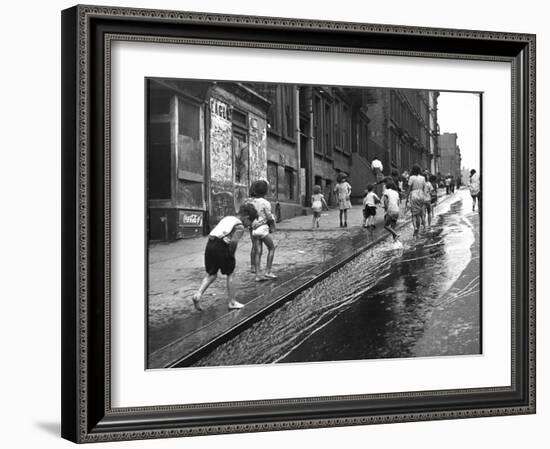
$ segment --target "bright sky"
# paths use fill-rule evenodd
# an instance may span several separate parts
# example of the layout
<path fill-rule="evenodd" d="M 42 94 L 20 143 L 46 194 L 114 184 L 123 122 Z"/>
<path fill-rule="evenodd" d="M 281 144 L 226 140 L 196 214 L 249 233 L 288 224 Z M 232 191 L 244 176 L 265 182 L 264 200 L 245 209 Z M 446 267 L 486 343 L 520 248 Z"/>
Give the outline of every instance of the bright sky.
<path fill-rule="evenodd" d="M 441 92 L 438 98 L 438 120 L 440 127 L 440 133 L 457 133 L 457 143 L 461 150 L 462 164 L 463 168 L 480 170 L 480 94 L 475 93 Z"/>

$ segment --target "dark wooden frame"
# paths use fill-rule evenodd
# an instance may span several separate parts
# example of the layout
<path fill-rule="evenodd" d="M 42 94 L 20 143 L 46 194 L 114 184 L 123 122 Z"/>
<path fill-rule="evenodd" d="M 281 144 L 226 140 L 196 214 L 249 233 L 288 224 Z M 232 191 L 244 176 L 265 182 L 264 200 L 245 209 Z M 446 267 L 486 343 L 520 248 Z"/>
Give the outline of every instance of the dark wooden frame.
<path fill-rule="evenodd" d="M 88 442 L 289 429 L 535 413 L 535 35 L 318 21 L 90 6 L 76 6 L 62 12 L 62 381 L 62 436 L 76 442 Z M 416 56 L 444 58 L 509 61 L 512 66 L 512 343 L 512 386 L 476 389 L 290 399 L 172 406 L 154 406 L 132 409 L 113 409 L 110 403 L 110 188 L 109 105 L 105 100 L 110 78 L 110 42 L 117 39 L 162 42 L 186 42 L 232 46 Z"/>

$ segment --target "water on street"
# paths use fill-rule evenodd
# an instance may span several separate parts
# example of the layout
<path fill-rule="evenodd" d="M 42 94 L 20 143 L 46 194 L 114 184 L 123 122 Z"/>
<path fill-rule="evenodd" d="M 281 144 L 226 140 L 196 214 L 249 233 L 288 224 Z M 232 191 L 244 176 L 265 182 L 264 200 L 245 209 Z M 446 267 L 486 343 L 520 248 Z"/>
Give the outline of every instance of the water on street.
<path fill-rule="evenodd" d="M 481 346 L 480 311 L 479 214 L 471 211 L 471 200 L 467 190 L 461 190 L 438 206 L 431 227 L 415 238 L 411 224 L 399 230 L 404 247 L 398 248 L 389 240 L 368 250 L 325 279 L 304 292 L 199 361 L 195 366 L 210 366 L 273 363 L 306 362 L 469 354 L 479 354 Z"/>

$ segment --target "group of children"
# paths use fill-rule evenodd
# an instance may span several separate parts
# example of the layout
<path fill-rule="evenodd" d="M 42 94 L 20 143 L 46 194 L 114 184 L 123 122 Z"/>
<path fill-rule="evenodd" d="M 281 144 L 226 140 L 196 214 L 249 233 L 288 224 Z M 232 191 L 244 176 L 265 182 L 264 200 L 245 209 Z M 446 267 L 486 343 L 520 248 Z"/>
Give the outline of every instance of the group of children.
<path fill-rule="evenodd" d="M 403 183 L 396 172 L 381 181 L 384 188 L 381 199 L 375 192 L 373 183 L 368 185 L 363 200 L 363 227 L 370 229 L 375 228 L 375 217 L 377 213 L 377 206 L 381 204 L 385 211 L 384 220 L 384 227 L 393 237 L 395 241 L 399 241 L 399 236 L 395 230 L 400 211 L 399 207 L 403 195 L 406 199 L 406 205 L 410 206 L 414 232 L 417 236 L 421 225 L 425 229 L 427 219 L 428 226 L 431 226 L 433 209 L 437 201 L 437 177 L 428 173 L 422 174 L 419 165 L 414 165 L 407 179 L 406 191 L 403 190 Z M 340 210 L 340 227 L 347 227 L 347 210 L 351 208 L 350 198 L 351 194 L 351 186 L 347 181 L 346 176 L 342 174 L 337 179 L 337 184 L 334 190 Z M 312 228 L 319 228 L 321 212 L 323 207 L 329 210 L 321 191 L 321 186 L 315 185 L 311 199 L 312 203 Z"/>
<path fill-rule="evenodd" d="M 256 281 L 265 281 L 278 278 L 271 272 L 275 251 L 275 245 L 271 236 L 275 228 L 275 222 L 269 201 L 265 199 L 269 186 L 266 181 L 261 180 L 253 183 L 247 200 L 240 208 L 237 216 L 225 216 L 210 232 L 205 251 L 205 264 L 206 274 L 197 292 L 191 297 L 196 310 L 202 310 L 200 300 L 205 291 L 216 279 L 218 271 L 227 276 L 228 309 L 240 309 L 244 305 L 235 300 L 234 278 L 235 254 L 238 243 L 242 237 L 246 228 L 249 229 L 252 244 L 250 257 L 251 269 Z M 394 241 L 400 244 L 398 234 L 395 230 L 400 213 L 401 191 L 396 179 L 392 175 L 383 181 L 384 188 L 381 199 L 374 191 L 374 185 L 368 185 L 363 201 L 363 227 L 374 228 L 377 206 L 381 204 L 384 209 L 384 227 L 393 237 Z M 433 208 L 437 200 L 436 177 L 422 175 L 419 167 L 414 165 L 408 180 L 406 200 L 410 206 L 415 235 L 418 233 L 421 223 L 426 228 L 426 213 L 429 227 L 431 223 Z M 340 174 L 334 191 L 337 197 L 340 213 L 340 227 L 347 227 L 347 210 L 351 208 L 351 187 L 345 175 Z M 315 185 L 311 199 L 312 209 L 312 229 L 319 228 L 322 209 L 329 209 L 321 190 L 321 186 Z M 268 250 L 265 273 L 261 274 L 260 265 L 264 244 Z"/>
<path fill-rule="evenodd" d="M 278 278 L 272 272 L 272 267 L 275 251 L 275 245 L 271 236 L 275 229 L 275 222 L 269 201 L 265 199 L 269 187 L 267 181 L 261 180 L 253 183 L 249 192 L 249 197 L 239 209 L 237 216 L 227 216 L 222 218 L 209 234 L 204 256 L 206 275 L 203 279 L 197 291 L 192 297 L 193 304 L 198 311 L 202 310 L 200 300 L 205 291 L 216 279 L 218 271 L 227 276 L 226 284 L 229 309 L 241 309 L 244 305 L 235 300 L 234 273 L 236 262 L 235 255 L 238 243 L 244 234 L 245 229 L 249 228 L 252 244 L 250 257 L 251 267 L 251 272 L 255 274 L 255 281 L 265 281 Z M 264 243 L 268 251 L 265 273 L 261 274 L 260 265 Z"/>
<path fill-rule="evenodd" d="M 390 177 L 385 183 L 385 189 L 381 200 L 374 191 L 374 186 L 369 184 L 363 200 L 363 227 L 370 228 L 375 228 L 374 220 L 377 212 L 377 205 L 382 204 L 385 211 L 384 228 L 393 236 L 394 240 L 398 240 L 398 235 L 395 231 L 395 229 L 399 215 L 400 196 L 396 185 Z M 334 190 L 338 203 L 340 214 L 340 227 L 347 227 L 347 212 L 351 207 L 351 185 L 347 182 L 347 178 L 344 174 L 340 174 L 337 179 L 337 183 Z M 311 198 L 312 210 L 312 229 L 319 228 L 321 214 L 322 208 L 329 209 L 325 199 L 321 191 L 321 186 L 315 185 L 313 189 L 313 194 Z"/>

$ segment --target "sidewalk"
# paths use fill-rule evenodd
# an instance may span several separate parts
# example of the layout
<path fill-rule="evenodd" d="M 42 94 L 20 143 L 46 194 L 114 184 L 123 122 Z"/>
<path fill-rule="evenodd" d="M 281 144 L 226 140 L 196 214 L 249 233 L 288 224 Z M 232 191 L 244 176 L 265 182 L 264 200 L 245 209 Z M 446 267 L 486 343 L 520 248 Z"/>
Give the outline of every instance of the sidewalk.
<path fill-rule="evenodd" d="M 178 241 L 166 244 L 158 243 L 149 245 L 148 368 L 170 367 L 180 360 L 238 332 L 263 316 L 351 259 L 371 245 L 389 235 L 383 228 L 383 210 L 379 207 L 376 219 L 376 228 L 373 232 L 362 227 L 363 218 L 361 206 L 354 206 L 348 213 L 348 228 L 339 228 L 339 211 L 335 209 L 323 213 L 319 229 L 311 230 L 312 219 L 311 215 L 296 217 L 277 224 L 277 230 L 273 235 L 276 247 L 273 271 L 278 276 L 277 280 L 257 283 L 250 271 L 250 255 L 251 243 L 247 234 L 240 243 L 236 254 L 237 266 L 235 271 L 236 299 L 246 305 L 243 309 L 231 311 L 227 308 L 225 277 L 220 275 L 202 297 L 201 304 L 204 310 L 200 312 L 195 310 L 191 298 L 204 276 L 204 252 L 206 237 Z M 398 226 L 406 223 L 409 218 L 403 207 Z M 265 253 L 261 261 L 265 264 Z"/>

